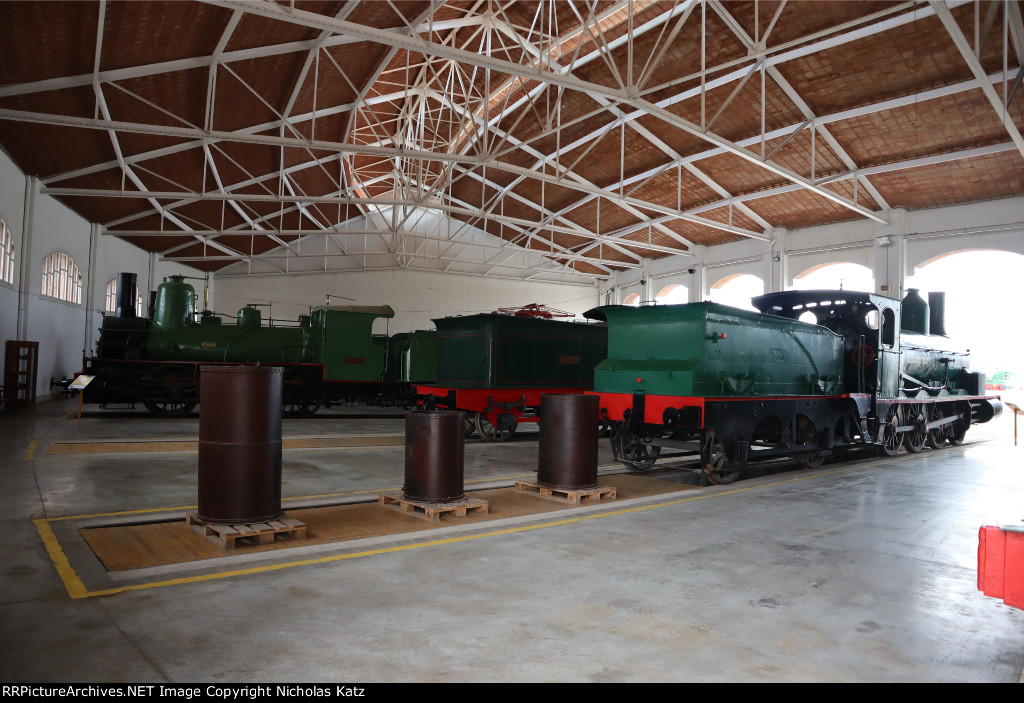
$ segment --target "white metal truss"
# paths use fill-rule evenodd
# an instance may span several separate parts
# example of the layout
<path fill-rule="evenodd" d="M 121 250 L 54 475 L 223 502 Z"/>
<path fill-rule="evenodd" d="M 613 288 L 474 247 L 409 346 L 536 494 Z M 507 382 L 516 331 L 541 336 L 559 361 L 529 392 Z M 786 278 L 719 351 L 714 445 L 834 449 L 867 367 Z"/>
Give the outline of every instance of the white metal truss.
<path fill-rule="evenodd" d="M 1008 108 L 1020 86 L 1024 24 L 1018 2 L 993 3 L 971 44 L 950 13 L 963 2 L 903 2 L 865 16 L 775 43 L 797 3 L 785 0 L 751 34 L 721 0 L 545 0 L 520 7 L 507 0 L 477 0 L 456 5 L 437 0 L 418 5 L 418 15 L 403 18 L 404 3 L 384 3 L 400 22 L 384 29 L 357 21 L 362 4 L 352 0 L 331 17 L 270 0 L 203 0 L 231 11 L 211 55 L 103 69 L 105 0 L 100 0 L 93 72 L 0 86 L 0 100 L 92 86 L 97 110 L 91 117 L 0 107 L 0 119 L 101 131 L 108 134 L 115 158 L 44 178 L 41 192 L 63 198 L 130 198 L 147 203 L 138 213 L 103 222 L 106 234 L 156 241 L 166 237 L 190 238 L 159 250 L 168 260 L 238 262 L 224 273 L 395 268 L 573 281 L 610 277 L 616 269 L 643 267 L 645 257 L 690 253 L 698 236 L 770 242 L 774 221 L 756 210 L 757 201 L 797 192 L 841 208 L 849 218 L 887 222 L 889 204 L 870 178 L 883 173 L 1013 150 L 1024 156 L 1024 142 Z M 793 60 L 850 45 L 930 19 L 940 22 L 975 77 L 910 95 L 896 94 L 832 114 L 819 114 L 780 69 Z M 1011 141 L 964 149 L 946 149 L 880 164 L 859 164 L 829 128 L 832 123 L 979 89 L 995 109 Z M 130 80 L 204 69 L 208 80 L 201 125 L 129 90 Z M 301 65 L 280 104 L 264 95 L 238 70 L 246 62 L 293 54 Z M 242 49 L 228 49 L 249 15 L 316 30 L 314 38 Z M 246 92 L 274 118 L 240 128 L 224 129 L 216 110 L 225 81 Z M 700 70 L 659 83 L 654 76 L 682 33 L 700 30 Z M 772 185 L 742 192 L 725 185 L 710 166 L 721 155 L 740 158 Z M 162 158 L 197 153 L 203 165 L 202 189 L 175 184 L 155 166 Z M 986 75 L 978 50 L 997 11 L 1003 12 L 1004 71 Z M 751 110 L 738 96 L 760 83 L 759 128 L 740 138 L 728 138 L 722 124 Z M 684 175 L 715 193 L 698 204 L 647 194 L 654 182 L 683 184 Z M 230 156 L 230 145 L 277 149 L 275 169 L 253 172 Z M 127 119 L 110 110 L 113 94 L 143 103 L 171 118 L 159 124 Z M 766 87 L 780 89 L 801 122 L 767 129 Z M 711 63 L 707 26 L 721 23 L 745 55 Z M 811 162 L 799 171 L 774 157 L 792 140 L 810 134 Z M 338 59 L 339 52 L 362 46 L 384 48 L 371 72 Z M 176 139 L 173 145 L 126 155 L 121 142 L 130 134 Z M 67 183 L 116 170 L 121 188 L 73 187 Z M 226 226 L 189 213 L 206 203 L 218 203 L 236 224 Z M 319 88 L 333 80 L 355 98 L 330 103 Z M 643 169 L 631 166 L 627 143 L 652 147 Z M 819 171 L 814 148 L 828 149 L 844 168 Z M 704 149 L 683 154 L 672 146 L 672 135 L 699 140 Z M 618 169 L 615 178 L 595 177 L 588 166 L 595 158 Z M 156 231 L 135 224 L 155 215 L 163 225 Z M 681 117 L 682 106 L 699 107 L 700 120 Z M 518 128 L 526 119 L 541 126 L 526 136 Z M 711 92 L 728 97 L 706 110 Z M 325 124 L 345 120 L 344 130 L 328 132 Z M 262 246 L 239 251 L 240 237 Z M 568 110 L 570 98 L 591 108 Z"/>

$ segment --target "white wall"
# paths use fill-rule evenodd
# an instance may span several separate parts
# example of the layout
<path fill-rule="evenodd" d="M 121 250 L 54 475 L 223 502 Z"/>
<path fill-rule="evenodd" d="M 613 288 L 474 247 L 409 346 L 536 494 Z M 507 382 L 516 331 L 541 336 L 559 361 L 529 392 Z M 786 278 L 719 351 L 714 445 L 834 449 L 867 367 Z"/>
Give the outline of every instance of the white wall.
<path fill-rule="evenodd" d="M 389 305 L 397 312 L 387 328 L 390 333 L 433 328 L 432 319 L 451 315 L 490 312 L 499 308 L 537 303 L 578 315 L 599 304 L 596 285 L 555 284 L 411 271 L 396 270 L 381 272 L 337 273 L 248 277 L 218 277 L 214 305 L 218 313 L 232 316 L 247 303 L 272 303 L 272 314 L 275 319 L 295 320 L 312 306 L 323 305 L 327 294 L 332 296 L 331 305 Z"/>
<path fill-rule="evenodd" d="M 4 152 L 0 151 L 0 213 L 14 237 L 16 265 L 14 286 L 0 285 L 0 341 L 19 339 L 39 342 L 39 361 L 36 392 L 39 399 L 58 394 L 60 389 L 50 388 L 50 378 L 70 377 L 81 369 L 83 352 L 91 353 L 99 333 L 106 283 L 122 271 L 138 273 L 139 287 L 145 292 L 152 278 L 158 284 L 162 276 L 177 273 L 200 277 L 200 272 L 187 267 L 152 261 L 150 254 L 114 237 L 93 233 L 97 228 L 51 197 L 30 192 L 30 210 L 26 213 L 26 191 L 38 187 L 38 183 L 25 177 Z M 83 277 L 82 304 L 67 303 L 41 296 L 42 261 L 52 251 L 63 251 L 73 259 Z M 19 330 L 19 297 L 22 311 Z"/>

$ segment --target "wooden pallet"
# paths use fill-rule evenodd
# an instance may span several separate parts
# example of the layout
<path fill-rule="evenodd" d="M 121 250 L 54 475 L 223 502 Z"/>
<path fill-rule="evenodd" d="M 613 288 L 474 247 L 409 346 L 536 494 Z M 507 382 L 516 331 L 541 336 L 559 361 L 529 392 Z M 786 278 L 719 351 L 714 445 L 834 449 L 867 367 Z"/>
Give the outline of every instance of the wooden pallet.
<path fill-rule="evenodd" d="M 615 499 L 617 495 L 617 488 L 608 486 L 599 486 L 587 489 L 562 489 L 546 487 L 535 483 L 516 481 L 515 490 L 519 492 L 533 492 L 538 494 L 542 497 L 551 498 L 573 504 L 580 504 L 599 501 L 603 499 Z"/>
<path fill-rule="evenodd" d="M 484 514 L 489 513 L 489 502 L 481 499 L 467 498 L 457 501 L 442 503 L 427 502 L 410 500 L 405 498 L 401 492 L 380 493 L 377 500 L 380 505 L 386 506 L 417 517 L 421 517 L 435 523 L 440 521 L 443 514 L 452 517 L 463 517 L 469 512 Z"/>
<path fill-rule="evenodd" d="M 205 522 L 201 520 L 195 512 L 188 512 L 186 518 L 188 525 L 213 541 L 219 543 L 223 549 L 232 549 L 236 547 L 239 540 L 255 540 L 255 544 L 266 544 L 274 542 L 277 536 L 295 539 L 305 539 L 307 527 L 304 522 L 284 516 L 277 520 L 255 523 L 227 524 Z"/>

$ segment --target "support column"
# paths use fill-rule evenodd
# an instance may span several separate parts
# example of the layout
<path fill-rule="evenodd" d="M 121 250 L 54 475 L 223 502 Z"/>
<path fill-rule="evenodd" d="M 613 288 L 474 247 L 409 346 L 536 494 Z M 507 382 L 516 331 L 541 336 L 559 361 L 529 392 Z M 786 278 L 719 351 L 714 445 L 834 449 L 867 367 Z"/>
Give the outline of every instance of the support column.
<path fill-rule="evenodd" d="M 90 224 L 90 232 L 87 268 L 83 283 L 85 294 L 84 306 L 85 318 L 85 327 L 83 335 L 83 356 L 92 356 L 93 349 L 95 322 L 93 318 L 95 306 L 96 265 L 98 257 L 99 233 L 101 226 L 97 224 Z"/>
<path fill-rule="evenodd" d="M 766 274 L 763 279 L 766 287 L 765 292 L 777 292 L 786 290 L 790 284 L 788 250 L 788 228 L 781 227 L 772 229 L 772 245 L 769 252 L 765 256 L 765 268 Z"/>
<path fill-rule="evenodd" d="M 906 210 L 894 208 L 890 211 L 891 227 L 891 233 L 875 237 L 875 261 L 874 266 L 875 292 L 892 298 L 901 298 L 905 282 L 906 245 L 904 236 L 905 228 Z"/>
<path fill-rule="evenodd" d="M 706 255 L 707 248 L 702 245 L 693 245 L 693 261 L 690 269 L 694 273 L 690 276 L 691 280 L 689 295 L 689 302 L 703 302 L 706 298 L 706 275 L 705 271 Z"/>
<path fill-rule="evenodd" d="M 34 228 L 34 208 L 39 189 L 39 179 L 27 175 L 25 189 L 23 215 L 21 247 L 21 257 L 18 293 L 17 330 L 18 339 L 24 341 L 28 339 L 28 320 L 33 257 L 32 252 L 32 244 Z"/>

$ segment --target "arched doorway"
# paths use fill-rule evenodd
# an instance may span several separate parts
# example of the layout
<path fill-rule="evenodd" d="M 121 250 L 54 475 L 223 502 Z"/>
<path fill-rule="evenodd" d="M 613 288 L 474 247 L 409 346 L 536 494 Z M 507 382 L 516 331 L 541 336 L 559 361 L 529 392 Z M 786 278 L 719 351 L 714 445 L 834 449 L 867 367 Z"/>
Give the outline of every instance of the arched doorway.
<path fill-rule="evenodd" d="M 811 267 L 794 277 L 793 290 L 818 290 L 837 289 L 866 292 L 873 292 L 875 283 L 871 269 L 865 266 L 848 262 L 832 262 Z"/>
<path fill-rule="evenodd" d="M 662 288 L 655 297 L 656 302 L 660 304 L 680 304 L 687 303 L 689 298 L 689 290 L 685 285 L 677 284 L 669 284 Z"/>
<path fill-rule="evenodd" d="M 918 288 L 927 298 L 927 292 L 945 292 L 945 325 L 947 334 L 955 345 L 971 350 L 971 370 L 984 371 L 990 378 L 1000 372 L 1012 372 L 1019 380 L 1024 372 L 1024 324 L 1019 323 L 1020 307 L 1024 301 L 1024 287 L 1021 283 L 1021 275 L 1024 270 L 1024 256 L 1012 252 L 989 250 L 968 250 L 947 253 L 933 258 L 916 267 L 913 275 L 906 279 L 906 288 Z M 1020 388 L 998 393 L 1011 402 L 1024 399 Z"/>
<path fill-rule="evenodd" d="M 759 278 L 751 274 L 734 274 L 723 278 L 710 287 L 709 297 L 710 301 L 742 309 L 754 311 L 755 309 L 750 302 L 752 297 L 764 294 L 764 282 Z"/>

